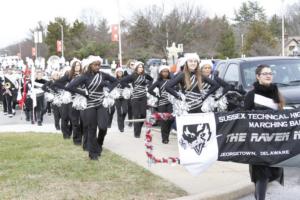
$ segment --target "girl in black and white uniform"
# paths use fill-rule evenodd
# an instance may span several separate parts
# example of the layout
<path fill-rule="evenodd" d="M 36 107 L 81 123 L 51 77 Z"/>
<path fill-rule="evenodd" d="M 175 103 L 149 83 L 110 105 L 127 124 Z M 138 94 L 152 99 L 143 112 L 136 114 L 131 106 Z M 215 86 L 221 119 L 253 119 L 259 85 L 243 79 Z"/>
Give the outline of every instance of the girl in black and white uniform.
<path fill-rule="evenodd" d="M 98 157 L 101 156 L 103 142 L 105 136 L 107 132 L 108 118 L 109 118 L 107 110 L 103 105 L 104 94 L 103 89 L 107 82 L 111 83 L 109 90 L 111 91 L 118 83 L 117 79 L 107 74 L 100 71 L 101 64 L 103 61 L 101 57 L 97 56 L 89 56 L 87 63 L 88 67 L 87 71 L 77 78 L 70 83 L 67 87 L 68 90 L 87 96 L 87 107 L 85 111 L 85 115 L 87 124 L 88 131 L 87 148 L 89 152 L 89 156 L 91 160 L 98 160 Z M 86 89 L 86 94 L 81 90 L 79 90 L 76 88 L 82 85 L 84 85 Z M 99 127 L 99 133 L 97 139 L 97 127 Z"/>
<path fill-rule="evenodd" d="M 152 95 L 157 97 L 158 99 L 158 112 L 163 113 L 171 113 L 173 112 L 172 108 L 172 104 L 169 102 L 168 98 L 168 94 L 166 90 L 165 91 L 165 86 L 171 78 L 170 69 L 167 65 L 163 65 L 159 67 L 159 77 L 155 83 L 151 86 L 149 87 L 148 92 Z M 174 120 L 167 120 L 163 121 L 163 120 L 159 122 L 161 127 L 161 131 L 162 143 L 167 144 L 168 144 L 169 140 L 169 136 L 171 128 L 171 126 Z M 159 95 L 157 95 L 153 90 L 156 88 L 160 89 L 159 90 Z"/>
<path fill-rule="evenodd" d="M 117 87 L 120 91 L 120 95 L 121 94 L 119 98 L 115 100 L 115 107 L 117 111 L 117 119 L 118 127 L 120 131 L 120 132 L 124 132 L 124 124 L 125 118 L 128 112 L 128 99 L 126 99 L 122 96 L 122 92 L 124 88 L 130 88 L 130 86 L 128 84 L 122 85 L 119 83 L 117 86 Z M 119 81 L 120 80 L 124 77 L 124 73 L 123 69 L 119 67 L 118 69 L 117 67 L 115 74 L 116 72 L 116 77 Z"/>
<path fill-rule="evenodd" d="M 62 108 L 61 127 L 63 134 L 64 138 L 70 138 L 73 132 L 73 141 L 75 145 L 81 145 L 82 141 L 82 133 L 80 123 L 80 111 L 73 108 L 72 106 L 72 102 L 65 104 L 62 105 Z M 53 85 L 57 86 L 57 88 L 67 90 L 66 86 L 77 77 L 82 73 L 82 67 L 81 62 L 77 59 L 73 59 L 71 62 L 71 70 L 58 80 L 53 83 Z M 71 129 L 68 124 L 70 120 L 71 124 Z M 72 99 L 75 98 L 73 94 Z"/>
<path fill-rule="evenodd" d="M 200 60 L 199 56 L 195 53 L 188 53 L 184 55 L 186 61 L 182 72 L 178 72 L 176 76 L 166 84 L 166 90 L 177 99 L 181 99 L 180 95 L 176 92 L 175 88 L 179 83 L 181 87 L 181 91 L 185 94 L 187 103 L 189 107 L 188 113 L 202 113 L 201 107 L 203 102 L 207 96 L 215 92 L 219 87 L 218 83 L 211 79 L 202 75 L 200 70 L 199 63 L 200 65 Z M 203 87 L 206 83 L 210 86 L 208 91 L 203 91 Z"/>
<path fill-rule="evenodd" d="M 153 80 L 153 78 L 149 75 L 145 73 L 144 68 L 144 63 L 138 61 L 136 62 L 135 63 L 135 69 L 134 73 L 125 77 L 121 79 L 121 83 L 124 87 L 127 83 L 128 84 L 132 83 L 133 89 L 133 93 L 131 98 L 131 102 L 133 117 L 133 119 L 143 119 L 146 117 L 147 103 L 147 85 L 151 85 Z M 140 138 L 141 130 L 144 122 L 135 122 L 134 125 L 134 135 L 136 138 Z"/>

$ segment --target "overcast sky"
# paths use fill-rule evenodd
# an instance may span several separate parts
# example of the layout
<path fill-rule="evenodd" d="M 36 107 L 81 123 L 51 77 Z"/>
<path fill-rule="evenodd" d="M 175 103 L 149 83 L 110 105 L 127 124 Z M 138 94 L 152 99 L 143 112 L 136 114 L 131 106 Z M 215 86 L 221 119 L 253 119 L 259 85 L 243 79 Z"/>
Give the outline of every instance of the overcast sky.
<path fill-rule="evenodd" d="M 4 47 L 10 44 L 15 43 L 29 36 L 29 30 L 37 26 L 37 22 L 41 21 L 45 24 L 59 16 L 67 18 L 68 22 L 73 22 L 75 18 L 80 18 L 83 9 L 96 9 L 101 15 L 101 17 L 107 18 L 110 23 L 116 23 L 118 19 L 117 0 L 1 0 L 0 21 L 1 30 L 0 39 L 0 48 Z M 228 17 L 232 17 L 235 9 L 237 10 L 245 0 L 189 0 L 193 4 L 201 6 L 208 16 L 214 16 L 215 14 L 219 16 L 226 14 Z M 171 9 L 176 5 L 180 5 L 187 0 L 120 0 L 120 13 L 122 18 L 130 17 L 130 15 L 134 10 L 141 9 L 153 4 L 162 5 L 163 1 L 167 11 Z M 258 0 L 259 4 L 264 7 L 268 16 L 270 16 L 276 13 L 281 15 L 281 10 L 282 0 Z M 291 4 L 300 1 L 300 0 L 284 0 L 284 6 Z"/>

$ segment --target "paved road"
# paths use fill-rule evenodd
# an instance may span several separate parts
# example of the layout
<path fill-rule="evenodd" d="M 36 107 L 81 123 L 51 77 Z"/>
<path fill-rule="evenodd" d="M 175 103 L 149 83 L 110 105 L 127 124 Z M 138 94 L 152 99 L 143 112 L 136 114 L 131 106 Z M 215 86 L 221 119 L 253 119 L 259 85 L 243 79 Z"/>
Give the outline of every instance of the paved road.
<path fill-rule="evenodd" d="M 293 200 L 300 199 L 300 168 L 285 168 L 284 174 L 285 173 L 284 187 L 282 186 L 277 182 L 271 183 L 267 191 L 267 193 L 266 200 Z M 251 200 L 255 199 L 253 194 L 240 199 L 241 200 Z"/>

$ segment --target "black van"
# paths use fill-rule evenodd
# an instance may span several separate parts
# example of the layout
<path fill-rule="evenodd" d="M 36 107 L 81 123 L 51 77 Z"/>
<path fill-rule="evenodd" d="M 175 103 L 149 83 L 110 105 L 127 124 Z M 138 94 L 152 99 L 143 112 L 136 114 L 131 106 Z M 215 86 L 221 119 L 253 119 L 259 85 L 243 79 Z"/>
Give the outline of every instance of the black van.
<path fill-rule="evenodd" d="M 250 90 L 254 86 L 252 86 L 255 81 L 255 70 L 258 65 L 262 64 L 266 64 L 270 66 L 274 75 L 273 76 L 273 82 L 276 83 L 280 91 L 284 97 L 286 102 L 286 109 L 296 108 L 300 108 L 300 58 L 296 57 L 258 57 L 240 58 L 224 60 L 218 62 L 216 69 L 219 73 L 219 77 L 225 81 L 235 86 L 236 89 L 246 92 Z"/>

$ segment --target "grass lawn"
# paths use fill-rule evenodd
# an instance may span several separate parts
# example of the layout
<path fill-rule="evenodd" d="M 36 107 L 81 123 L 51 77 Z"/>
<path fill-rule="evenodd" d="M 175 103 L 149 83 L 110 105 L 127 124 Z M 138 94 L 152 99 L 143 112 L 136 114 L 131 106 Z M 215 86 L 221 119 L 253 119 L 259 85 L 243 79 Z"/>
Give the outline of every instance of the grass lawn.
<path fill-rule="evenodd" d="M 63 140 L 61 134 L 29 133 L 4 133 L 0 135 L 0 199 L 51 199 L 55 200 L 64 199 L 119 199 L 169 199 L 187 195 L 184 191 L 157 176 L 152 174 L 147 170 L 105 149 L 99 161 L 90 161 L 86 152 L 84 152 L 80 146 L 74 146 L 70 140 Z"/>

